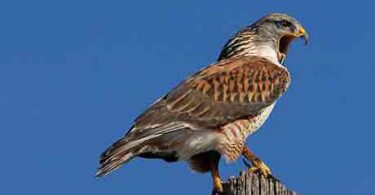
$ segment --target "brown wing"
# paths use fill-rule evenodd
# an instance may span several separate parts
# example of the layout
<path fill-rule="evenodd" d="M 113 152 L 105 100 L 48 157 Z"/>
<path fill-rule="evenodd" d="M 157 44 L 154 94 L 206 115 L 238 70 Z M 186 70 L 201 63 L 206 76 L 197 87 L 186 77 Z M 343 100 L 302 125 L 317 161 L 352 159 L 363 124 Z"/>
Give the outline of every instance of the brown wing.
<path fill-rule="evenodd" d="M 143 157 L 154 158 L 154 157 L 166 159 L 168 161 L 172 161 L 178 158 L 174 151 L 170 151 L 170 146 L 179 142 L 190 134 L 195 130 L 217 128 L 223 125 L 242 118 L 258 114 L 261 110 L 275 102 L 283 93 L 287 88 L 290 80 L 288 72 L 283 68 L 272 63 L 263 58 L 255 57 L 244 57 L 225 60 L 205 68 L 191 77 L 155 103 L 140 116 L 136 120 L 134 126 L 125 137 L 116 142 L 101 155 L 100 167 L 97 173 L 97 177 L 107 174 L 120 166 L 135 156 L 139 155 Z M 200 164 L 193 163 L 193 169 L 200 171 L 206 171 L 204 167 L 197 168 Z M 198 161 L 202 161 L 202 157 L 192 158 Z"/>
<path fill-rule="evenodd" d="M 244 57 L 225 60 L 207 67 L 203 69 L 178 86 L 172 91 L 153 105 L 142 115 L 135 121 L 135 129 L 145 129 L 178 121 L 199 128 L 215 128 L 232 121 L 245 117 L 258 114 L 264 108 L 274 103 L 285 91 L 289 85 L 290 79 L 288 72 L 285 68 L 278 66 L 263 58 L 257 57 Z"/>

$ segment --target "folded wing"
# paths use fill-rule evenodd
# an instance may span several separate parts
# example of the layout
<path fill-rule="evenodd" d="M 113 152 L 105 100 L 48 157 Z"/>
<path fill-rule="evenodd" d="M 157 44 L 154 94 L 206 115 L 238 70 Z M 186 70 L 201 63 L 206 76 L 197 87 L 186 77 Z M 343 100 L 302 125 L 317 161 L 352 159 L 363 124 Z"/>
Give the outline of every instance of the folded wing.
<path fill-rule="evenodd" d="M 164 137 L 172 132 L 177 136 L 176 131 L 192 131 L 206 129 L 214 129 L 231 122 L 245 117 L 254 116 L 261 112 L 263 109 L 272 104 L 284 93 L 289 85 L 290 79 L 288 71 L 284 68 L 273 63 L 264 58 L 258 57 L 242 57 L 224 60 L 209 66 L 201 70 L 179 85 L 173 90 L 155 103 L 136 119 L 134 126 L 121 140 L 117 142 L 105 152 L 101 155 L 101 162 L 100 175 L 104 174 L 116 168 L 134 156 L 144 153 L 150 153 L 144 145 L 148 143 L 158 143 L 152 147 L 155 154 L 159 151 L 156 145 L 168 141 Z M 166 142 L 163 147 L 169 145 Z"/>
<path fill-rule="evenodd" d="M 290 79 L 288 71 L 283 67 L 274 64 L 264 58 L 256 57 L 244 57 L 240 58 L 233 58 L 219 62 L 203 69 L 178 86 L 163 98 L 158 101 L 136 120 L 135 125 L 136 129 L 145 129 L 145 127 L 161 124 L 166 124 L 176 121 L 185 122 L 199 128 L 214 128 L 246 116 L 258 114 L 261 110 L 275 102 L 285 91 L 289 85 Z"/>

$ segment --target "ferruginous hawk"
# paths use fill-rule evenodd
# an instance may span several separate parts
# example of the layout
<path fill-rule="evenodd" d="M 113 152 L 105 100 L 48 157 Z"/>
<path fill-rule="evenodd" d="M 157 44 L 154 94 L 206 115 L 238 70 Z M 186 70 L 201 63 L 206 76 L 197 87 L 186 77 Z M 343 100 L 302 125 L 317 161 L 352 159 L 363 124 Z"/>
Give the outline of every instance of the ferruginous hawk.
<path fill-rule="evenodd" d="M 222 154 L 228 162 L 234 161 L 242 155 L 253 164 L 248 171 L 259 171 L 265 175 L 270 175 L 271 171 L 261 160 L 252 153 L 245 143 L 247 137 L 259 129 L 268 117 L 277 101 L 288 88 L 290 81 L 290 75 L 287 69 L 283 66 L 290 43 L 297 37 L 303 37 L 307 44 L 308 37 L 306 32 L 300 23 L 294 18 L 285 14 L 272 13 L 241 30 L 228 41 L 222 50 L 217 63 L 212 64 L 194 74 L 148 108 L 143 114 L 138 117 L 126 135 L 117 141 L 100 156 L 100 167 L 97 172 L 98 177 L 105 175 L 114 170 L 135 157 L 152 158 L 159 158 L 169 162 L 173 162 L 183 160 L 188 162 L 192 170 L 199 172 L 211 172 L 213 178 L 214 192 L 222 192 L 222 183 L 218 169 L 219 160 Z"/>

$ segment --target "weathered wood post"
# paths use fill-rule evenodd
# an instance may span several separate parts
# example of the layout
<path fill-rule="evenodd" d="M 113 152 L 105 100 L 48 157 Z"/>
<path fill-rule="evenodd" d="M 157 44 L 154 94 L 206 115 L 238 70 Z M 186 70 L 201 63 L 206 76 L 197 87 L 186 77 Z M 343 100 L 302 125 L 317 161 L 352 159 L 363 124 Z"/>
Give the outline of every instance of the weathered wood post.
<path fill-rule="evenodd" d="M 230 177 L 227 182 L 225 182 L 223 186 L 224 190 L 224 195 L 299 195 L 295 192 L 286 188 L 281 182 L 274 178 L 266 178 L 258 174 L 251 173 L 247 172 L 241 172 L 239 177 L 235 178 L 234 177 Z"/>

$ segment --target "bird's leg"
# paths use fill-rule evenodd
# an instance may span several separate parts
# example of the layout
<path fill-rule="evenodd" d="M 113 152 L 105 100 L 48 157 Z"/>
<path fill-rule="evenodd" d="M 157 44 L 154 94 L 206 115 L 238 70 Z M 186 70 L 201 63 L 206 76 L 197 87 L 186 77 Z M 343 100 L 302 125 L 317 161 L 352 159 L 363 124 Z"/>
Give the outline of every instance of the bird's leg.
<path fill-rule="evenodd" d="M 265 176 L 271 176 L 271 169 L 261 160 L 246 146 L 244 146 L 243 149 L 242 154 L 247 160 L 251 161 L 252 165 L 253 166 L 249 167 L 248 171 L 252 172 L 256 172 L 259 171 Z"/>
<path fill-rule="evenodd" d="M 220 154 L 219 154 L 215 152 L 210 152 L 209 155 L 209 162 L 211 170 L 211 173 L 213 181 L 213 189 L 212 194 L 222 193 L 223 192 L 222 181 L 220 177 L 219 171 L 218 168 L 220 158 Z"/>

